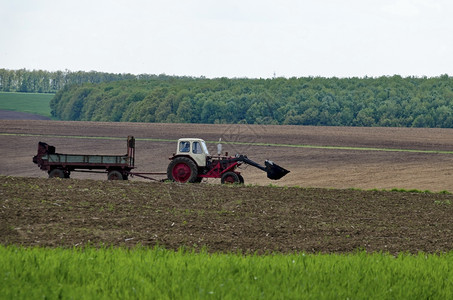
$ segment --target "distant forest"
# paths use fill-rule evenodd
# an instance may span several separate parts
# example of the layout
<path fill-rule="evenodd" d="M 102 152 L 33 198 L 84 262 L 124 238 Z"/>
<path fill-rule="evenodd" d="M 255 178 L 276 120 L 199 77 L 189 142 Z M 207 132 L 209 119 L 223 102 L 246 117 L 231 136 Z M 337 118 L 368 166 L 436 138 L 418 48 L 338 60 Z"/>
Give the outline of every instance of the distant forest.
<path fill-rule="evenodd" d="M 438 77 L 411 77 L 391 76 L 355 78 L 332 78 L 314 77 L 259 79 L 235 78 L 218 78 L 214 79 L 160 75 L 147 75 L 117 74 L 94 72 L 55 72 L 0 69 L 0 91 L 57 93 L 50 103 L 53 117 L 63 120 L 150 122 L 277 124 L 339 126 L 432 127 L 453 128 L 453 77 L 442 75 Z"/>
<path fill-rule="evenodd" d="M 446 75 L 430 78 L 406 77 L 397 76 L 373 78 L 324 78 L 320 77 L 257 79 L 234 79 L 222 78 L 214 79 L 166 76 L 162 75 L 152 78 L 66 86 L 58 92 L 51 102 L 52 115 L 63 120 L 74 120 L 148 122 L 280 124 L 301 125 L 347 126 L 424 127 L 453 128 L 453 78 Z"/>
<path fill-rule="evenodd" d="M 28 70 L 24 69 L 16 70 L 0 69 L 0 91 L 7 92 L 18 92 L 41 93 L 55 93 L 67 85 L 87 83 L 96 83 L 135 79 L 145 79 L 155 77 L 155 75 L 142 75 L 122 74 L 106 73 L 93 71 L 87 72 L 81 71 L 73 72 L 68 70 L 64 71 L 58 71 L 54 72 L 39 70 Z"/>

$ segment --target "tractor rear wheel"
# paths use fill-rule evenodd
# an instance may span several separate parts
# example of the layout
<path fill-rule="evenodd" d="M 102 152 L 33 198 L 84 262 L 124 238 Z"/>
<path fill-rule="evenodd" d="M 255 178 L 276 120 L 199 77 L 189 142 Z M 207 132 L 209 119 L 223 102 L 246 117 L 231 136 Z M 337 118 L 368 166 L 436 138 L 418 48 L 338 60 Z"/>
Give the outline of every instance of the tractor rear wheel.
<path fill-rule="evenodd" d="M 239 177 L 240 175 L 234 172 L 227 172 L 223 174 L 221 178 L 221 183 L 224 184 L 238 184 L 242 183 L 240 177 Z"/>
<path fill-rule="evenodd" d="M 191 183 L 199 182 L 197 179 L 198 174 L 198 170 L 197 166 L 194 161 L 189 158 L 185 157 L 177 157 L 171 161 L 167 169 L 167 175 L 170 180 L 182 183 L 190 182 Z"/>

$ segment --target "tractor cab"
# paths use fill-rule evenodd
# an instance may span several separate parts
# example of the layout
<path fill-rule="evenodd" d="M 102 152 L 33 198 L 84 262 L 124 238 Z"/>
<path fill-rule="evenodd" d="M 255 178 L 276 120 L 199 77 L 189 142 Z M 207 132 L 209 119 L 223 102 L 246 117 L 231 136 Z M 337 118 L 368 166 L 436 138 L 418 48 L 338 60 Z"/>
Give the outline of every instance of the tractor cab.
<path fill-rule="evenodd" d="M 189 156 L 194 160 L 198 167 L 206 167 L 207 157 L 210 156 L 205 142 L 204 140 L 197 138 L 182 138 L 178 140 L 176 156 Z"/>

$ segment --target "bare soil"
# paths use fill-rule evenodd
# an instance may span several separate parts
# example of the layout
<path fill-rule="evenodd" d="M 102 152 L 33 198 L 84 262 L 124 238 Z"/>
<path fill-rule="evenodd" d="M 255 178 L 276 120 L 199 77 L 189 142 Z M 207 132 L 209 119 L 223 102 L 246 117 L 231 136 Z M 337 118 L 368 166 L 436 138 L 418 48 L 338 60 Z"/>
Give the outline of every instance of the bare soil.
<path fill-rule="evenodd" d="M 198 248 L 205 246 L 211 251 L 278 252 L 348 252 L 357 250 L 399 252 L 433 252 L 450 251 L 453 246 L 453 237 L 451 221 L 453 196 L 449 194 L 354 190 L 349 188 L 374 189 L 410 189 L 452 192 L 453 153 L 428 153 L 422 151 L 453 151 L 453 131 L 449 129 L 366 128 L 326 127 L 174 124 L 64 122 L 33 120 L 0 120 L 0 216 L 0 244 L 11 244 L 51 246 L 108 245 L 160 245 L 175 249 L 182 246 Z M 50 179 L 31 162 L 39 140 L 54 145 L 59 153 L 92 154 L 125 154 L 128 134 L 137 137 L 137 172 L 165 172 L 170 156 L 176 149 L 175 140 L 181 137 L 200 137 L 213 142 L 208 144 L 212 153 L 216 152 L 216 141 L 221 137 L 225 142 L 259 143 L 272 145 L 224 144 L 224 150 L 232 154 L 241 153 L 258 162 L 270 159 L 292 172 L 277 182 L 267 179 L 266 174 L 251 166 L 243 171 L 245 181 L 253 186 L 223 186 L 212 180 L 198 184 L 185 185 L 151 182 L 136 178 L 121 182 L 107 182 L 105 174 L 72 173 L 69 180 Z M 275 144 L 406 149 L 417 152 L 397 152 L 276 146 Z M 269 184 L 285 186 L 271 188 Z M 170 141 L 158 141 L 150 139 L 164 139 Z"/>
<path fill-rule="evenodd" d="M 183 246 L 198 249 L 204 247 L 209 251 L 255 253 L 283 252 L 342 253 L 360 250 L 396 253 L 401 252 L 421 252 L 433 253 L 451 251 L 453 243 L 453 226 L 451 222 L 453 195 L 398 192 L 289 188 L 253 186 L 226 186 L 215 184 L 198 184 L 186 185 L 171 183 L 153 183 L 133 181 L 116 182 L 71 179 L 67 180 L 0 176 L 0 191 L 2 204 L 0 208 L 0 243 L 29 246 L 68 247 L 91 245 L 98 246 L 149 246 L 160 245 L 173 250 Z"/>
<path fill-rule="evenodd" d="M 0 110 L 0 120 L 50 120 L 50 118 L 48 117 L 43 116 L 29 113 L 12 111 L 4 110 Z"/>

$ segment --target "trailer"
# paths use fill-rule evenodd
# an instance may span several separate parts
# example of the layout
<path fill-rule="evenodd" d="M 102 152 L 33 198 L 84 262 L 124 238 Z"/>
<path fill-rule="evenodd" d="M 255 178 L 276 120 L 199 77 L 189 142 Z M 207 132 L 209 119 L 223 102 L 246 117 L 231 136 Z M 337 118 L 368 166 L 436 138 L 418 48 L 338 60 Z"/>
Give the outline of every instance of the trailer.
<path fill-rule="evenodd" d="M 171 157 L 166 173 L 153 172 L 149 173 L 134 172 L 135 164 L 135 138 L 131 135 L 127 140 L 127 153 L 123 155 L 100 155 L 64 154 L 56 153 L 55 147 L 39 141 L 37 155 L 33 156 L 33 161 L 42 170 L 48 172 L 49 178 L 70 178 L 71 172 L 107 173 L 107 180 L 127 180 L 129 176 L 136 176 L 152 180 L 158 180 L 151 176 L 168 176 L 160 181 L 168 180 L 183 183 L 198 183 L 207 178 L 220 178 L 222 183 L 231 183 L 244 184 L 244 179 L 238 169 L 243 164 L 250 165 L 267 173 L 267 177 L 272 180 L 277 180 L 291 172 L 269 160 L 265 161 L 264 166 L 253 161 L 245 155 L 237 154 L 235 156 L 221 155 L 221 144 L 218 145 L 218 156 L 210 156 L 205 141 L 198 138 L 183 138 L 178 140 L 176 152 Z"/>
<path fill-rule="evenodd" d="M 130 135 L 127 139 L 127 153 L 124 155 L 98 155 L 76 154 L 66 154 L 56 153 L 56 148 L 43 142 L 38 142 L 38 152 L 33 158 L 33 162 L 42 170 L 48 172 L 50 178 L 58 177 L 59 178 L 70 178 L 71 172 L 79 172 L 106 173 L 108 180 L 127 180 L 129 175 L 134 174 L 131 172 L 135 167 L 135 138 Z"/>

